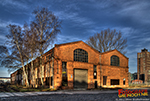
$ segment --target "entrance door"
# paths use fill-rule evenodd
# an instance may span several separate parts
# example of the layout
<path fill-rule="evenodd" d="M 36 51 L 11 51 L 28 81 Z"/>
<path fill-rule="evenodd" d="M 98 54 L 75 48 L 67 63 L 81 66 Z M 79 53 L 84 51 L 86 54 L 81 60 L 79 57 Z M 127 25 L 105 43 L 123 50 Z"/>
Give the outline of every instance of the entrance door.
<path fill-rule="evenodd" d="M 106 85 L 107 80 L 107 76 L 103 76 L 103 85 Z"/>
<path fill-rule="evenodd" d="M 95 81 L 95 88 L 97 88 L 97 81 Z"/>
<path fill-rule="evenodd" d="M 86 70 L 80 69 L 74 69 L 74 89 L 78 89 L 79 88 L 83 89 L 87 89 L 88 85 L 87 80 L 88 82 L 88 70 L 84 69 Z"/>

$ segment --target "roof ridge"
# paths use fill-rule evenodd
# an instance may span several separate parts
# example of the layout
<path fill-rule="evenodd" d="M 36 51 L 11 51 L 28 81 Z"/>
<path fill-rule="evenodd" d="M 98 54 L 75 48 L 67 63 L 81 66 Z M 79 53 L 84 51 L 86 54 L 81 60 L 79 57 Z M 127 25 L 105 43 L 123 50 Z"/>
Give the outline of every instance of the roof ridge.
<path fill-rule="evenodd" d="M 117 50 L 115 51 L 117 51 L 122 55 L 127 58 L 129 57 L 127 57 L 119 51 L 116 49 L 114 49 L 112 50 L 101 53 L 103 54 L 113 51 Z"/>
<path fill-rule="evenodd" d="M 60 44 L 55 44 L 55 46 L 63 45 L 68 44 L 74 43 L 83 42 L 82 40 L 78 41 L 68 42 Z"/>

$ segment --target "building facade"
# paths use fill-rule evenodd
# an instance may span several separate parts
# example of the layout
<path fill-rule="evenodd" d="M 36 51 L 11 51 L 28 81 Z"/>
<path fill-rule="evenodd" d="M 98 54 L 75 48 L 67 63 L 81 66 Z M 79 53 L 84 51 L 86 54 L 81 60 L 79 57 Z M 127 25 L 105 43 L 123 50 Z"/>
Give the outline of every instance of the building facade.
<path fill-rule="evenodd" d="M 38 59 L 34 59 L 34 75 L 34 80 L 30 80 L 30 74 L 31 76 L 30 67 L 30 63 L 27 70 L 28 72 L 29 82 L 33 84 L 33 81 L 36 88 L 40 83 L 40 77 L 42 77 L 44 82 L 44 85 L 53 88 L 57 89 L 61 88 L 66 89 L 76 89 L 81 88 L 88 89 L 100 87 L 127 87 L 128 85 L 128 58 L 115 49 L 111 51 L 102 53 L 94 49 L 85 43 L 81 41 L 76 41 L 78 42 L 74 42 L 63 44 L 55 45 L 55 47 L 43 55 L 43 62 L 42 69 L 43 70 L 39 71 L 39 63 Z M 12 78 L 16 78 L 17 71 L 11 75 Z"/>
<path fill-rule="evenodd" d="M 146 83 L 150 82 L 150 52 L 148 52 L 148 50 L 144 48 L 145 49 L 142 49 L 140 53 L 137 53 L 137 72 L 138 76 L 137 74 L 138 78 L 138 79 L 143 80 L 144 83 Z"/>

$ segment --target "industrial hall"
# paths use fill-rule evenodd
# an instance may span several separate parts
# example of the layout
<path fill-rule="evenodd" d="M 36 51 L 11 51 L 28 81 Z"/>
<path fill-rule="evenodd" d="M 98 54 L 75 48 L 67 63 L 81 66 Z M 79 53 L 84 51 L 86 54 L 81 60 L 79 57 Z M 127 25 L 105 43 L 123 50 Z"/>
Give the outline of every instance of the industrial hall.
<path fill-rule="evenodd" d="M 55 44 L 55 46 L 50 50 L 43 55 L 42 64 L 42 68 L 41 72 L 43 72 L 44 73 L 40 73 L 39 68 L 39 62 L 37 57 L 34 61 L 34 74 L 32 74 L 34 77 L 34 87 L 38 87 L 41 83 L 40 82 L 40 78 L 38 77 L 42 77 L 45 86 L 52 88 L 59 89 L 59 88 L 64 89 L 89 89 L 103 87 L 109 88 L 118 87 L 128 87 L 128 68 L 129 70 L 128 63 L 128 58 L 116 49 L 109 51 L 101 53 L 82 41 L 75 41 L 77 42 L 73 42 L 62 44 Z M 14 84 L 21 84 L 22 82 L 22 68 L 19 69 L 11 74 L 11 82 Z M 30 68 L 28 68 L 28 75 L 29 83 L 32 83 L 30 78 L 31 72 L 30 73 Z"/>

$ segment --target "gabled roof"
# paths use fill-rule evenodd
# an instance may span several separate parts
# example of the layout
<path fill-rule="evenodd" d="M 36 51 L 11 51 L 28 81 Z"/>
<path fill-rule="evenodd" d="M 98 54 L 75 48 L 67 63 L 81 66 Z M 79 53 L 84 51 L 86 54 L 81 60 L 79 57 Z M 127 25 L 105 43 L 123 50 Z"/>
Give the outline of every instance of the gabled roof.
<path fill-rule="evenodd" d="M 128 59 L 130 58 L 127 57 L 119 51 L 116 49 L 112 50 L 105 52 L 101 53 L 104 54 L 114 51 L 117 51 L 118 52 L 123 56 Z"/>
<path fill-rule="evenodd" d="M 59 46 L 65 45 L 78 43 L 82 42 L 84 41 L 79 40 L 81 41 L 76 41 L 67 43 L 57 44 L 54 45 L 56 46 L 54 47 Z"/>
<path fill-rule="evenodd" d="M 42 55 L 44 56 L 48 55 L 50 53 L 54 50 L 54 46 L 53 48 L 49 50 L 45 53 Z"/>
<path fill-rule="evenodd" d="M 100 54 L 105 54 L 109 52 L 116 51 L 118 52 L 123 56 L 128 59 L 128 57 L 127 57 L 119 51 L 116 49 L 105 52 L 101 53 L 92 47 L 82 41 L 77 41 L 68 43 L 59 44 L 55 44 L 55 47 L 65 45 L 71 44 L 82 43 L 89 47 L 96 52 L 98 52 Z"/>
<path fill-rule="evenodd" d="M 93 50 L 98 53 L 100 53 L 100 52 L 90 46 L 82 41 L 76 41 L 74 42 L 67 43 L 61 44 L 55 44 L 55 47 L 65 45 L 71 44 L 82 43 L 84 44 Z"/>

